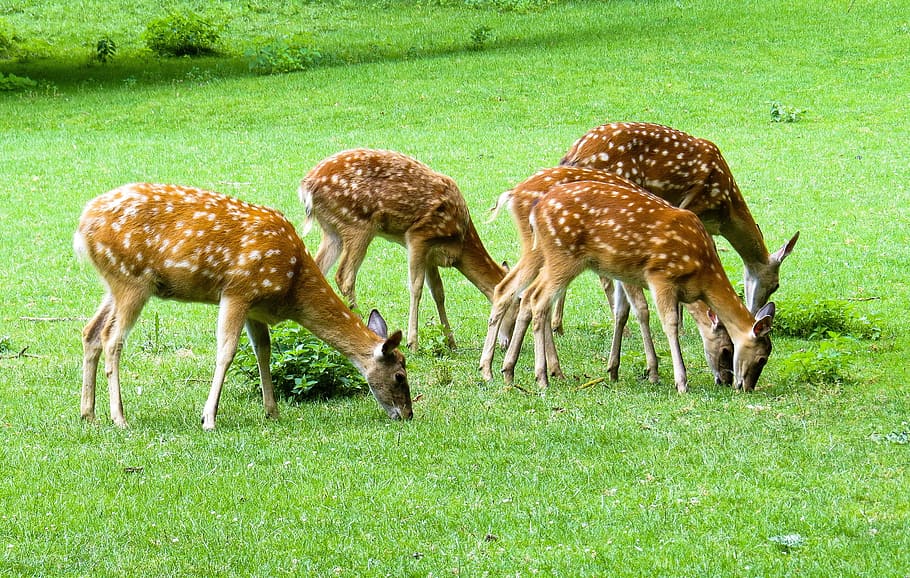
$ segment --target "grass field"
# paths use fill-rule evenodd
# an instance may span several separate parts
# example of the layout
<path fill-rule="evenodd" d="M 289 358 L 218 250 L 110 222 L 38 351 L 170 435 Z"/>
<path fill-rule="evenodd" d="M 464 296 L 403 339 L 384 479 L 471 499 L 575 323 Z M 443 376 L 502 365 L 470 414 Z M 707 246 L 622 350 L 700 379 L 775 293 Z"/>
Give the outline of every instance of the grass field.
<path fill-rule="evenodd" d="M 218 56 L 159 59 L 143 49 L 142 32 L 159 9 L 125 2 L 12 0 L 0 3 L 0 23 L 16 30 L 23 51 L 0 62 L 0 72 L 34 79 L 34 86 L 0 96 L 0 576 L 280 576 L 582 576 L 910 576 L 910 399 L 908 395 L 910 222 L 909 17 L 902 2 L 667 1 L 553 2 L 197 2 L 195 8 L 227 22 Z M 81 209 L 90 198 L 128 181 L 172 182 L 209 188 L 279 208 L 299 225 L 304 217 L 295 192 L 300 178 L 319 160 L 345 147 L 382 147 L 409 153 L 458 181 L 492 256 L 514 262 L 518 245 L 508 216 L 484 222 L 495 196 L 542 167 L 554 165 L 577 136 L 613 119 L 659 122 L 713 140 L 723 152 L 773 252 L 799 229 L 800 243 L 782 268 L 778 315 L 795 328 L 824 317 L 850 321 L 840 337 L 776 331 L 774 352 L 754 394 L 736 393 L 712 383 L 692 323 L 683 339 L 691 392 L 677 396 L 666 342 L 654 321 L 662 383 L 639 379 L 645 363 L 636 330 L 626 340 L 619 382 L 582 386 L 604 376 L 612 322 L 594 276 L 584 275 L 570 289 L 560 353 L 568 377 L 533 395 L 533 359 L 528 346 L 515 372 L 519 389 L 482 381 L 476 367 L 490 309 L 480 293 L 453 271 L 443 272 L 458 350 L 438 358 L 430 337 L 407 359 L 416 419 L 393 424 L 367 395 L 281 405 L 281 420 L 265 420 L 257 386 L 232 375 L 223 393 L 217 432 L 203 433 L 198 424 L 214 362 L 214 307 L 151 302 L 127 342 L 122 372 L 127 431 L 109 423 L 105 387 L 99 388 L 97 425 L 80 421 L 81 329 L 103 294 L 95 272 L 72 256 L 71 239 Z M 394 327 L 406 326 L 408 303 L 403 249 L 377 240 L 359 276 L 360 306 L 379 308 Z M 301 73 L 261 76 L 250 73 L 245 53 L 256 38 L 302 35 L 324 58 Z M 741 262 L 721 239 L 721 257 L 735 286 L 741 289 Z M 102 35 L 115 40 L 118 52 L 104 65 L 89 58 Z M 798 122 L 772 122 L 771 103 L 802 112 Z M 435 313 L 428 297 L 422 307 L 422 335 L 430 336 Z"/>

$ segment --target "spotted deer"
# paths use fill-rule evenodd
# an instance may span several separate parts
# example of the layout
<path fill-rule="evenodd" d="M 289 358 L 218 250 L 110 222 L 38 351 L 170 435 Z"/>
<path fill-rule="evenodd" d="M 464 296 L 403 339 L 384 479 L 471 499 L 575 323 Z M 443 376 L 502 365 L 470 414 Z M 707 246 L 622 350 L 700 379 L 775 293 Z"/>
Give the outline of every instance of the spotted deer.
<path fill-rule="evenodd" d="M 769 254 L 762 233 L 754 220 L 725 160 L 716 145 L 709 141 L 666 126 L 648 123 L 611 123 L 594 128 L 577 140 L 562 159 L 561 164 L 606 170 L 624 177 L 678 207 L 687 209 L 699 215 L 709 233 L 725 237 L 743 260 L 745 300 L 749 310 L 755 314 L 778 288 L 780 266 L 794 248 L 799 236 L 799 231 L 775 253 Z"/>
<path fill-rule="evenodd" d="M 455 182 L 449 177 L 404 154 L 385 150 L 354 149 L 339 152 L 319 162 L 303 179 L 298 192 L 306 211 L 304 234 L 309 231 L 315 218 L 322 230 L 322 238 L 314 260 L 324 275 L 340 257 L 335 277 L 339 290 L 352 306 L 356 306 L 355 287 L 356 275 L 364 259 L 368 246 L 375 237 L 379 236 L 405 246 L 408 257 L 410 299 L 407 344 L 414 351 L 418 345 L 418 309 L 425 281 L 434 300 L 449 346 L 455 348 L 455 341 L 445 309 L 445 298 L 439 267 L 455 267 L 489 299 L 507 271 L 494 261 L 483 246 L 471 218 L 465 201 Z M 503 344 L 507 343 L 512 325 L 510 321 L 500 334 Z"/>
<path fill-rule="evenodd" d="M 544 257 L 543 266 L 535 279 L 525 291 L 512 340 L 503 363 L 503 372 L 507 382 L 511 382 L 521 345 L 521 337 L 533 319 L 535 376 L 540 387 L 547 387 L 549 374 L 562 375 L 554 343 L 549 317 L 553 300 L 564 292 L 571 280 L 587 269 L 619 280 L 625 285 L 647 286 L 652 292 L 662 326 L 670 344 L 676 389 L 681 393 L 687 391 L 687 377 L 678 339 L 679 304 L 701 300 L 714 312 L 726 328 L 733 343 L 733 382 L 736 389 L 753 390 L 771 351 L 770 331 L 775 309 L 773 302 L 766 303 L 754 317 L 742 303 L 726 276 L 711 238 L 696 214 L 675 207 L 629 182 L 611 184 L 583 181 L 553 186 L 532 210 L 531 220 L 538 246 Z"/>
<path fill-rule="evenodd" d="M 219 304 L 216 365 L 209 394 L 202 413 L 202 429 L 214 430 L 220 395 L 227 370 L 235 355 L 241 329 L 246 328 L 257 359 L 266 416 L 278 418 L 269 366 L 271 348 L 268 325 L 287 319 L 295 321 L 344 354 L 364 376 L 377 401 L 391 419 L 411 419 L 412 409 L 404 358 L 397 348 L 403 336 L 399 330 L 389 336 L 384 319 L 374 310 L 366 325 L 342 303 L 319 271 L 290 222 L 277 211 L 216 193 L 185 186 L 138 183 L 119 187 L 88 202 L 81 216 L 74 240 L 75 251 L 93 264 L 108 289 L 97 311 L 83 330 L 84 355 L 81 412 L 83 419 L 94 420 L 96 372 L 103 351 L 109 391 L 111 420 L 120 427 L 128 426 L 123 413 L 119 367 L 124 340 L 150 297 Z"/>
<path fill-rule="evenodd" d="M 530 214 L 535 204 L 555 185 L 581 181 L 594 181 L 609 184 L 627 185 L 626 180 L 612 173 L 595 169 L 562 166 L 543 169 L 501 195 L 493 209 L 492 221 L 501 207 L 509 206 L 519 236 L 521 253 L 519 259 L 497 286 L 494 294 L 487 334 L 481 355 L 480 370 L 484 379 L 492 379 L 492 367 L 496 337 L 503 319 L 510 309 L 517 307 L 520 294 L 534 279 L 544 263 L 543 253 L 535 246 L 530 220 Z M 631 302 L 640 327 L 650 382 L 658 381 L 658 362 L 650 331 L 648 306 L 642 288 L 636 285 L 624 286 L 618 283 L 611 303 L 615 305 L 614 318 L 614 332 L 608 371 L 613 380 L 618 379 L 619 357 L 622 333 L 629 315 Z M 711 317 L 704 303 L 697 301 L 686 305 L 694 319 L 701 335 L 708 364 L 718 384 L 730 384 L 732 380 L 732 344 L 728 335 L 717 319 Z M 602 276 L 601 281 L 608 296 L 614 291 L 610 276 Z"/>

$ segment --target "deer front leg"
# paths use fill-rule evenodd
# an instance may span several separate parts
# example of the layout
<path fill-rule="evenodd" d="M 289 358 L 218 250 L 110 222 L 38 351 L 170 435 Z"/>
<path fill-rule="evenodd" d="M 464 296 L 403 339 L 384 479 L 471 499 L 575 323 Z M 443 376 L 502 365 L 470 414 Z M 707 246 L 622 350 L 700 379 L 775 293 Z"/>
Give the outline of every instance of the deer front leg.
<path fill-rule="evenodd" d="M 271 345 L 268 325 L 264 323 L 247 319 L 245 327 L 256 357 L 261 383 L 264 410 L 267 418 L 278 419 L 279 411 L 275 400 L 273 384 L 270 369 L 270 361 Z"/>
<path fill-rule="evenodd" d="M 411 351 L 416 352 L 418 348 L 419 305 L 426 275 L 426 262 L 427 256 L 425 247 L 422 243 L 409 241 L 407 245 L 408 249 L 409 285 L 410 298 L 407 346 Z"/>
<path fill-rule="evenodd" d="M 440 322 L 444 332 L 447 346 L 452 349 L 456 349 L 456 344 L 452 330 L 448 320 L 445 308 L 445 297 L 443 284 L 437 266 L 429 265 L 426 270 L 425 276 L 426 284 L 435 303 Z"/>
<path fill-rule="evenodd" d="M 652 282 L 650 283 L 653 296 L 654 296 L 661 323 L 669 343 L 674 370 L 674 380 L 678 393 L 685 393 L 687 389 L 687 380 L 686 369 L 683 361 L 679 339 L 679 302 L 675 292 L 675 288 Z"/>
<path fill-rule="evenodd" d="M 221 392 L 227 371 L 236 353 L 237 346 L 240 332 L 244 326 L 248 305 L 245 300 L 225 295 L 221 297 L 217 329 L 217 352 L 216 365 L 209 394 L 202 413 L 202 430 L 211 431 L 215 429 L 215 424 Z"/>

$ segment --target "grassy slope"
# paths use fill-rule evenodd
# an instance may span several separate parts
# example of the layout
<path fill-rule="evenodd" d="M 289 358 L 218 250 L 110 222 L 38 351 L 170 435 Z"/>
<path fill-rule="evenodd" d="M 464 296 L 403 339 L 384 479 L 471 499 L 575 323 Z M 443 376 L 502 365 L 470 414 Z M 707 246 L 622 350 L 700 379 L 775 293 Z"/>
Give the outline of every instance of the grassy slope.
<path fill-rule="evenodd" d="M 40 357 L 0 360 L 0 571 L 12 574 L 407 574 L 492 573 L 725 575 L 844 574 L 902 575 L 908 566 L 907 446 L 872 439 L 907 427 L 906 356 L 908 229 L 906 76 L 907 22 L 896 19 L 898 3 L 844 7 L 821 3 L 653 3 L 619 2 L 561 6 L 541 13 L 505 14 L 467 10 L 306 6 L 254 11 L 216 4 L 234 17 L 230 37 L 235 53 L 245 37 L 300 26 L 328 51 L 358 63 L 275 77 L 249 77 L 237 58 L 163 64 L 136 54 L 145 11 L 104 9 L 85 2 L 96 18 L 74 23 L 70 12 L 23 2 L 3 16 L 28 36 L 52 40 L 64 63 L 1 66 L 50 84 L 33 94 L 0 96 L 0 221 L 2 229 L 0 320 L 12 347 Z M 85 317 L 102 293 L 93 273 L 72 260 L 69 239 L 84 201 L 118 184 L 135 180 L 173 181 L 210 187 L 278 207 L 300 222 L 295 183 L 314 162 L 346 146 L 378 146 L 409 152 L 459 181 L 495 258 L 516 258 L 509 219 L 480 223 L 494 196 L 541 166 L 555 163 L 575 137 L 613 118 L 663 122 L 712 139 L 722 148 L 773 250 L 798 228 L 803 236 L 785 271 L 777 303 L 834 296 L 877 299 L 856 306 L 881 320 L 883 340 L 859 344 L 851 357 L 859 384 L 818 388 L 783 380 L 778 361 L 810 343 L 781 337 L 757 394 L 736 395 L 712 386 L 692 334 L 685 339 L 693 390 L 683 398 L 670 393 L 670 363 L 662 342 L 664 384 L 652 387 L 634 378 L 642 363 L 637 338 L 628 339 L 620 383 L 574 391 L 577 385 L 602 374 L 610 323 L 590 277 L 572 287 L 561 354 L 571 377 L 540 398 L 480 383 L 475 367 L 487 306 L 465 280 L 446 274 L 450 311 L 461 346 L 445 365 L 426 353 L 409 358 L 412 388 L 423 395 L 413 424 L 387 424 L 371 399 L 358 398 L 284 407 L 281 421 L 265 423 L 254 389 L 235 380 L 226 390 L 215 435 L 202 435 L 197 422 L 213 358 L 214 309 L 153 302 L 131 337 L 124 372 L 129 432 L 77 421 L 81 321 L 33 322 L 23 316 Z M 378 243 L 361 274 L 360 299 L 378 306 L 400 327 L 407 317 L 401 249 Z M 104 31 L 114 32 L 123 54 L 108 67 L 85 66 L 86 46 Z M 770 100 L 809 110 L 805 122 L 787 125 L 768 124 Z M 497 38 L 482 51 L 462 50 L 478 25 L 493 27 Z M 806 542 L 787 555 L 767 539 L 794 532 Z M 735 254 L 723 252 L 734 280 L 741 274 Z M 527 352 L 518 379 L 532 381 Z"/>

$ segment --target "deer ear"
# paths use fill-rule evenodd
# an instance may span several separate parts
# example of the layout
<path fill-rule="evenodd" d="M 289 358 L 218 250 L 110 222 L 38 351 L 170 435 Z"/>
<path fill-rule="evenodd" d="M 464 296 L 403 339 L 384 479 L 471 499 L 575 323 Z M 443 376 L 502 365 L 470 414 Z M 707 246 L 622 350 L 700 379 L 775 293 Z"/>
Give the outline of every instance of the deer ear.
<path fill-rule="evenodd" d="M 754 337 L 762 337 L 766 335 L 771 331 L 773 319 L 776 311 L 775 304 L 772 302 L 768 302 L 758 313 L 756 317 L 757 319 L 754 324 L 752 330 Z"/>
<path fill-rule="evenodd" d="M 799 237 L 799 231 L 797 231 L 793 237 L 782 247 L 772 255 L 770 256 L 770 260 L 780 263 L 792 252 Z"/>
<path fill-rule="evenodd" d="M 370 313 L 369 318 L 366 326 L 384 340 L 387 336 L 388 332 L 387 324 L 379 312 L 374 308 Z"/>
<path fill-rule="evenodd" d="M 386 339 L 382 346 L 382 352 L 384 356 L 389 356 L 401 343 L 403 337 L 402 332 L 399 330 L 394 332 L 391 336 Z"/>
<path fill-rule="evenodd" d="M 708 318 L 712 324 L 712 329 L 716 331 L 718 328 L 723 327 L 721 323 L 715 312 L 711 309 L 707 309 L 707 314 Z"/>

